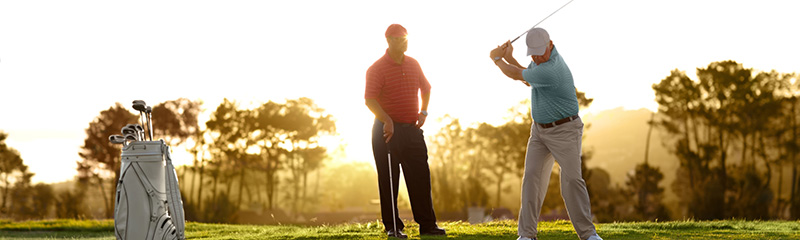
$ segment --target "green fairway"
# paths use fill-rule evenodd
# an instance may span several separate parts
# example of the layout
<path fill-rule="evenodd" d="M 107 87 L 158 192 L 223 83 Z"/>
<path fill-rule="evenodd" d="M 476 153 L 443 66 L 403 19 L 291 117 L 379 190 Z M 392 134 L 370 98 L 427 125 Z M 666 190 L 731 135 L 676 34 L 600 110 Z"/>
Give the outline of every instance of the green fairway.
<path fill-rule="evenodd" d="M 657 222 L 613 223 L 598 224 L 598 232 L 605 240 L 620 239 L 800 239 L 800 221 L 750 221 L 728 220 L 726 221 L 691 221 Z M 381 225 L 376 222 L 361 224 L 350 224 L 331 226 L 310 227 L 298 226 L 265 226 L 193 223 L 188 223 L 186 234 L 189 239 L 385 239 Z M 88 220 L 83 221 L 71 220 L 48 220 L 46 221 L 14 222 L 4 221 L 0 222 L 0 239 L 113 239 L 113 220 L 100 221 Z M 475 225 L 462 222 L 448 222 L 439 224 L 449 232 L 447 237 L 419 237 L 416 224 L 408 224 L 406 233 L 413 239 L 516 239 L 516 221 L 501 221 Z M 539 239 L 578 239 L 569 221 L 541 222 Z"/>

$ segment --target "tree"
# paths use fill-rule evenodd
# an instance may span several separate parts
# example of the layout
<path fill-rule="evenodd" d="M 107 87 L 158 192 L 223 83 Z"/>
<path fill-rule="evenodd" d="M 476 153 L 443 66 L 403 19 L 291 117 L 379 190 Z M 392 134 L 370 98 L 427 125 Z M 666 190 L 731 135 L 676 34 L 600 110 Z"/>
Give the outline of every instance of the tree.
<path fill-rule="evenodd" d="M 673 190 L 680 196 L 689 213 L 700 219 L 717 219 L 729 217 L 753 217 L 757 215 L 748 213 L 748 209 L 755 209 L 769 204 L 765 200 L 772 201 L 770 183 L 774 164 L 780 162 L 780 156 L 771 153 L 782 147 L 769 142 L 780 142 L 782 132 L 789 130 L 785 124 L 774 124 L 785 122 L 781 107 L 782 97 L 778 94 L 783 76 L 775 72 L 754 74 L 753 70 L 733 61 L 712 62 L 708 67 L 697 69 L 698 81 L 691 80 L 683 73 L 676 70 L 658 84 L 653 85 L 662 118 L 656 125 L 662 127 L 674 140 L 673 150 L 681 164 L 678 174 L 688 179 L 677 178 Z M 758 218 L 768 217 L 760 214 Z M 776 140 L 767 142 L 767 138 Z"/>
<path fill-rule="evenodd" d="M 78 155 L 83 159 L 77 162 L 78 166 L 79 178 L 86 178 L 93 181 L 101 190 L 104 201 L 105 214 L 108 218 L 113 217 L 115 189 L 116 182 L 119 178 L 120 170 L 121 147 L 117 145 L 111 144 L 108 139 L 109 135 L 119 134 L 121 128 L 128 124 L 137 123 L 137 116 L 133 114 L 119 103 L 116 103 L 115 106 L 103 111 L 91 122 L 86 130 L 87 137 Z"/>
<path fill-rule="evenodd" d="M 198 101 L 192 101 L 185 98 L 179 98 L 179 99 L 167 101 L 154 106 L 151 114 L 153 125 L 154 135 L 163 136 L 169 145 L 176 146 L 184 142 L 189 138 L 195 136 L 198 129 L 198 116 L 200 112 L 200 107 L 202 103 Z"/>
<path fill-rule="evenodd" d="M 223 200 L 216 199 L 217 196 L 224 197 L 231 196 L 231 185 L 234 177 L 239 176 L 239 191 L 240 193 L 244 185 L 243 179 L 250 164 L 245 157 L 249 142 L 245 139 L 251 130 L 246 123 L 249 113 L 248 111 L 239 109 L 236 102 L 225 99 L 212 114 L 210 120 L 205 124 L 213 139 L 209 148 L 209 152 L 214 158 L 210 163 L 212 167 L 211 174 L 213 181 L 212 199 L 209 203 L 218 203 Z M 228 185 L 224 188 L 225 194 L 219 194 L 217 190 L 218 184 L 220 180 Z M 234 209 L 238 210 L 241 205 L 235 205 Z M 241 203 L 241 201 L 236 201 L 233 203 Z"/>
<path fill-rule="evenodd" d="M 287 137 L 289 144 L 289 152 L 287 166 L 291 174 L 291 181 L 294 191 L 293 195 L 292 208 L 295 215 L 304 210 L 298 208 L 298 203 L 302 203 L 301 206 L 306 202 L 307 178 L 308 173 L 322 166 L 322 161 L 326 155 L 326 148 L 319 146 L 319 137 L 325 134 L 331 134 L 335 133 L 335 125 L 332 116 L 324 113 L 324 109 L 318 107 L 311 99 L 305 98 L 287 101 L 283 114 L 281 123 L 283 132 Z"/>
<path fill-rule="evenodd" d="M 467 205 L 463 197 L 464 183 L 461 178 L 465 175 L 465 168 L 462 164 L 468 146 L 462 142 L 465 142 L 464 130 L 458 119 L 446 115 L 438 121 L 445 122 L 445 126 L 440 129 L 437 133 L 428 137 L 429 147 L 432 191 L 434 196 L 433 200 L 434 208 L 441 212 L 446 212 L 450 213 L 463 211 Z"/>
<path fill-rule="evenodd" d="M 639 220 L 653 221 L 656 220 L 668 220 L 669 218 L 667 211 L 662 201 L 664 188 L 659 186 L 659 184 L 663 178 L 663 175 L 657 167 L 652 166 L 646 162 L 636 166 L 635 171 L 627 175 L 626 185 L 628 188 L 626 192 L 630 195 L 636 197 L 633 205 Z"/>
<path fill-rule="evenodd" d="M 282 159 L 289 153 L 278 145 L 285 141 L 286 136 L 282 134 L 285 123 L 283 123 L 282 114 L 284 106 L 271 101 L 263 104 L 254 110 L 255 119 L 253 123 L 255 131 L 248 137 L 260 147 L 263 160 L 263 164 L 261 168 L 265 177 L 265 182 L 264 186 L 267 200 L 267 209 L 272 210 L 275 206 L 278 185 L 280 181 L 276 174 L 281 168 Z"/>
<path fill-rule="evenodd" d="M 38 219 L 45 219 L 49 214 L 54 205 L 55 195 L 53 189 L 50 185 L 42 183 L 31 185 L 30 178 L 35 174 L 26 172 L 23 180 L 16 183 L 12 192 L 13 199 L 12 204 L 13 208 L 12 213 L 15 219 L 19 220 Z"/>
<path fill-rule="evenodd" d="M 5 214 L 9 213 L 8 205 L 8 201 L 13 184 L 12 180 L 19 178 L 27 167 L 23 162 L 19 152 L 15 149 L 8 146 L 5 142 L 9 134 L 0 131 L 0 183 L 2 183 L 0 189 L 2 192 L 2 201 L 0 204 L 0 214 Z"/>
<path fill-rule="evenodd" d="M 55 214 L 56 218 L 63 219 L 82 219 L 87 218 L 88 214 L 84 204 L 85 194 L 84 187 L 80 187 L 87 184 L 79 182 L 75 184 L 79 186 L 73 190 L 69 190 L 69 189 L 61 191 L 56 194 L 55 205 L 57 206 L 55 209 Z"/>

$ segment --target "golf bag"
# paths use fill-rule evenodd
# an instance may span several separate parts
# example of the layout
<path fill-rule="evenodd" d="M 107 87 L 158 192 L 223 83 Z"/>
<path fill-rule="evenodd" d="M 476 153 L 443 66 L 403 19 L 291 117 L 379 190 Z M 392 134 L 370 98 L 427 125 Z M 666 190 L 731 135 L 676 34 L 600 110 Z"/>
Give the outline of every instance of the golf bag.
<path fill-rule="evenodd" d="M 121 158 L 121 165 L 120 178 L 117 185 L 114 218 L 115 235 L 117 239 L 130 239 L 134 240 L 145 239 L 151 240 L 160 239 L 185 239 L 184 232 L 185 224 L 184 211 L 176 173 L 173 166 L 169 149 L 163 140 L 158 141 L 133 141 L 123 147 Z"/>

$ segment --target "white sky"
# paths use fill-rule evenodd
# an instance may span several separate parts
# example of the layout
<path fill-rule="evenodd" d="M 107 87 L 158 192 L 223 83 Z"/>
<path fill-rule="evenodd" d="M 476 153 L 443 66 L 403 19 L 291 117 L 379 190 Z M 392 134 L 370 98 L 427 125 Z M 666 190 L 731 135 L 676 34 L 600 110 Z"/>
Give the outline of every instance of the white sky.
<path fill-rule="evenodd" d="M 433 120 L 448 114 L 468 122 L 483 121 L 500 124 L 508 108 L 529 97 L 529 89 L 504 77 L 487 56 L 491 48 L 513 38 L 568 1 L 531 1 L 141 1 L 0 1 L 0 130 L 10 134 L 7 144 L 20 151 L 26 164 L 36 173 L 33 181 L 54 182 L 72 179 L 85 128 L 100 112 L 121 101 L 127 107 L 133 99 L 145 99 L 150 105 L 182 97 L 203 100 L 207 115 L 226 97 L 245 104 L 308 97 L 336 117 L 340 141 L 346 144 L 346 160 L 372 162 L 369 134 L 373 117 L 363 103 L 364 71 L 385 52 L 384 30 L 390 23 L 400 23 L 410 31 L 408 55 L 416 58 L 433 86 L 429 122 L 424 128 L 430 136 L 441 126 Z M 573 72 L 577 88 L 596 99 L 588 113 L 624 106 L 628 109 L 657 108 L 651 85 L 666 77 L 673 68 L 685 71 L 694 79 L 694 69 L 716 61 L 732 59 L 750 68 L 788 73 L 800 71 L 798 1 L 614 1 L 576 0 L 542 23 Z M 526 65 L 524 37 L 514 45 L 516 58 Z"/>

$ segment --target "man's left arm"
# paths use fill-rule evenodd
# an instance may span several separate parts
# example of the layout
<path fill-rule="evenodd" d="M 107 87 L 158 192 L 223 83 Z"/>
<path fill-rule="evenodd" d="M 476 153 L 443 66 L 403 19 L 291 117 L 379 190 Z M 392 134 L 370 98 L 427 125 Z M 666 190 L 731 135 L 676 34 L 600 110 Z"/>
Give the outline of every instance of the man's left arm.
<path fill-rule="evenodd" d="M 517 61 L 511 57 L 509 51 L 513 51 L 513 48 L 509 48 L 510 42 L 507 43 L 494 49 L 490 52 L 490 56 L 494 62 L 506 76 L 512 79 L 522 81 L 526 85 L 530 86 L 524 79 L 522 73 L 524 69 L 520 66 L 516 66 L 512 64 L 505 62 L 508 61 L 519 65 Z"/>

